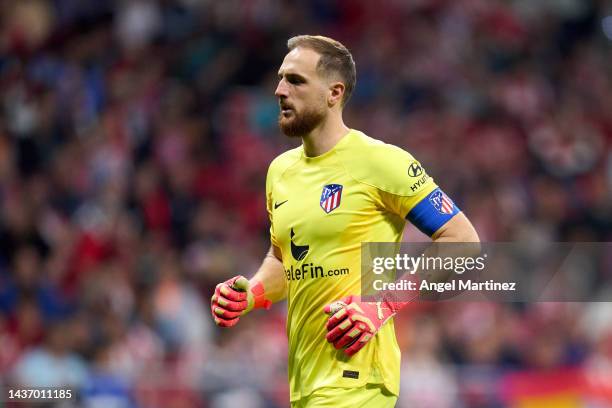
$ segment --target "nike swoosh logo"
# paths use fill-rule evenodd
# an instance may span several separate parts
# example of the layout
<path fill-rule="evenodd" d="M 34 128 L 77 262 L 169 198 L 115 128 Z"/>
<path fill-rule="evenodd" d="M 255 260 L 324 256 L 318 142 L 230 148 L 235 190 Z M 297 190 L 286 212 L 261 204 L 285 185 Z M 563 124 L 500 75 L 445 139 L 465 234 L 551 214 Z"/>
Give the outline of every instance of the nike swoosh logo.
<path fill-rule="evenodd" d="M 285 201 L 279 203 L 275 203 L 274 205 L 274 209 L 276 209 L 287 202 L 289 200 L 285 200 Z"/>

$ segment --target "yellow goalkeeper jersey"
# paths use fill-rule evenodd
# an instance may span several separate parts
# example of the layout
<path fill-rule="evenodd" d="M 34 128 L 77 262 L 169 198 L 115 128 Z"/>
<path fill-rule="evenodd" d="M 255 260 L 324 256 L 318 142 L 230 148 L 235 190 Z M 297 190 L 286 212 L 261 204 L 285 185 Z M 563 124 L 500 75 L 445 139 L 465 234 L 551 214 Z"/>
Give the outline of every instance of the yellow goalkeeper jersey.
<path fill-rule="evenodd" d="M 393 320 L 388 321 L 365 347 L 352 357 L 347 357 L 342 350 L 337 350 L 325 340 L 327 316 L 323 311 L 324 306 L 345 296 L 361 294 L 361 242 L 400 242 L 407 218 L 428 235 L 432 234 L 458 211 L 413 157 L 404 150 L 371 138 L 356 130 L 351 130 L 329 151 L 317 157 L 306 157 L 302 146 L 283 153 L 270 164 L 266 184 L 267 208 L 270 215 L 272 244 L 280 248 L 288 286 L 287 332 L 289 344 L 288 366 L 291 402 L 306 397 L 315 389 L 323 387 L 360 387 L 367 383 L 383 384 L 392 393 L 399 395 L 400 352 L 395 336 Z"/>

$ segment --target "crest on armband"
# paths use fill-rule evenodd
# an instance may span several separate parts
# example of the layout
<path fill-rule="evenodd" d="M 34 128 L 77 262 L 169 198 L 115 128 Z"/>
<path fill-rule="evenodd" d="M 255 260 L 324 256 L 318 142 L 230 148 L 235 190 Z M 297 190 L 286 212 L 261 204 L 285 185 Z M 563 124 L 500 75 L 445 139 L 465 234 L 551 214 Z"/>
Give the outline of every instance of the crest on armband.
<path fill-rule="evenodd" d="M 452 214 L 454 210 L 454 204 L 452 200 L 444 193 L 440 190 L 434 192 L 434 193 L 430 195 L 429 200 L 436 210 L 442 214 Z"/>

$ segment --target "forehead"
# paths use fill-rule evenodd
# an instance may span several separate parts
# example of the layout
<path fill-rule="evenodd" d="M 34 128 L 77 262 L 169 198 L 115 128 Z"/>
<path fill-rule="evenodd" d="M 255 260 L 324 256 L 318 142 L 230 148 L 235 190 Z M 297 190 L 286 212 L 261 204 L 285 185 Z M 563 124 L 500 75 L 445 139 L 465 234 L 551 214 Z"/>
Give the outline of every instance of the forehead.
<path fill-rule="evenodd" d="M 290 73 L 299 74 L 308 77 L 312 77 L 317 75 L 316 67 L 320 57 L 318 53 L 310 49 L 301 47 L 297 47 L 291 51 L 286 55 L 280 68 L 279 69 L 279 75 Z"/>

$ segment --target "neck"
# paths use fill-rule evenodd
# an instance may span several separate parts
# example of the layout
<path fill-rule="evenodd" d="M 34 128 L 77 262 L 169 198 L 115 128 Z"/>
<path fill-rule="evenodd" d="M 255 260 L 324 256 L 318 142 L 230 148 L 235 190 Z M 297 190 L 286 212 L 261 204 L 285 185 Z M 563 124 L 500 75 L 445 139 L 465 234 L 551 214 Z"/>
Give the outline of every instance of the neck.
<path fill-rule="evenodd" d="M 342 117 L 338 118 L 329 118 L 328 120 L 324 120 L 320 125 L 307 135 L 302 137 L 302 140 L 305 154 L 309 157 L 315 157 L 324 154 L 333 148 L 350 130 L 343 122 Z"/>

